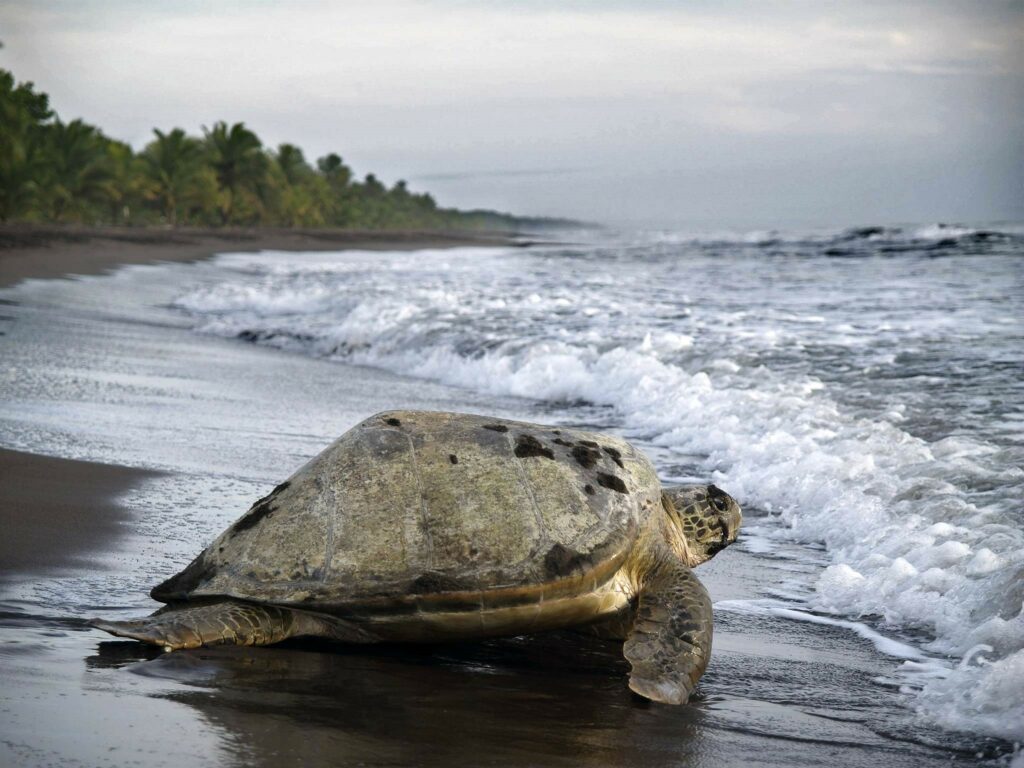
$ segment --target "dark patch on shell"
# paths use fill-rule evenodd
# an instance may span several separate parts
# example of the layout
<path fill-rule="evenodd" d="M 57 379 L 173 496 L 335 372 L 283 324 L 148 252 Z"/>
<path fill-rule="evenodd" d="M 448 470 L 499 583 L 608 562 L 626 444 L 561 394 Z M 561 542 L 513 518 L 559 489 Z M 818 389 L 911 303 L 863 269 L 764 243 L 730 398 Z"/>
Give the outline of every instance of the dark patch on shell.
<path fill-rule="evenodd" d="M 271 516 L 275 508 L 271 505 L 269 501 L 261 501 L 256 504 L 247 514 L 236 523 L 231 532 L 232 536 L 251 528 L 265 518 Z"/>
<path fill-rule="evenodd" d="M 289 487 L 289 482 L 286 481 L 277 486 L 266 496 L 258 500 L 252 507 L 249 512 L 234 525 L 230 534 L 233 536 L 242 531 L 250 529 L 266 517 L 270 516 L 277 508 L 272 506 L 272 502 L 279 493 Z"/>
<path fill-rule="evenodd" d="M 449 454 L 449 460 L 452 465 L 457 465 L 458 463 L 458 457 L 454 454 Z"/>
<path fill-rule="evenodd" d="M 572 448 L 573 443 L 565 440 L 561 438 L 555 438 L 552 442 L 559 445 Z"/>
<path fill-rule="evenodd" d="M 609 473 L 597 472 L 597 480 L 600 485 L 611 490 L 625 494 L 629 492 L 623 480 L 617 476 Z"/>
<path fill-rule="evenodd" d="M 600 458 L 601 454 L 597 449 L 581 443 L 575 446 L 571 451 L 572 455 L 579 464 L 585 468 L 589 469 L 593 467 Z"/>
<path fill-rule="evenodd" d="M 446 592 L 462 591 L 467 589 L 467 585 L 459 580 L 438 572 L 425 572 L 412 581 L 408 590 L 408 594 L 430 594 Z"/>
<path fill-rule="evenodd" d="M 598 443 L 593 441 L 587 440 L 581 440 L 577 442 L 582 445 L 594 448 L 599 448 Z"/>
<path fill-rule="evenodd" d="M 514 450 L 515 456 L 520 458 L 531 457 L 542 457 L 553 460 L 554 456 L 553 451 L 549 448 L 545 447 L 536 437 L 526 434 L 520 434 L 517 438 L 516 446 Z"/>
<path fill-rule="evenodd" d="M 488 424 L 483 426 L 482 428 L 501 433 L 505 433 L 508 432 L 508 427 L 504 425 L 498 424 Z"/>
<path fill-rule="evenodd" d="M 554 543 L 545 556 L 544 562 L 547 573 L 553 577 L 565 576 L 577 569 L 583 570 L 588 563 L 587 558 L 559 543 Z"/>
<path fill-rule="evenodd" d="M 401 421 L 397 418 L 392 417 L 385 420 L 388 425 L 392 426 L 397 427 L 401 426 Z"/>
<path fill-rule="evenodd" d="M 204 555 L 200 553 L 185 569 L 153 588 L 150 593 L 153 599 L 163 602 L 168 602 L 173 600 L 186 599 L 191 592 L 214 575 L 217 569 L 215 565 L 205 561 Z"/>
<path fill-rule="evenodd" d="M 625 468 L 621 459 L 621 453 L 618 449 L 604 445 L 603 450 L 620 468 Z"/>
<path fill-rule="evenodd" d="M 592 485 L 588 484 L 587 483 L 584 487 L 584 491 L 589 495 L 593 495 L 597 492 L 596 491 Z"/>

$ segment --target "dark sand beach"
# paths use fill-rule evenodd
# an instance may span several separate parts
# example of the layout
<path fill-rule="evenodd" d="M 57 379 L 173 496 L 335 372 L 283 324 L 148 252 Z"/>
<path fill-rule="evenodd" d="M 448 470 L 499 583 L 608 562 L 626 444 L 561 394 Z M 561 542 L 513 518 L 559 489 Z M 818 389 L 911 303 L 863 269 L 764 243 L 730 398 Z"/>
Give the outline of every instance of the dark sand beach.
<path fill-rule="evenodd" d="M 507 244 L 514 239 L 506 235 L 482 232 L 357 231 L 332 229 L 156 228 L 106 228 L 70 226 L 0 225 L 0 288 L 28 278 L 54 278 L 69 274 L 88 275 L 101 273 L 119 265 L 161 262 L 186 262 L 209 257 L 217 252 L 246 250 L 335 251 L 340 249 L 385 250 Z"/>
<path fill-rule="evenodd" d="M 552 421 L 565 415 L 533 401 L 493 396 L 193 332 L 166 307 L 181 285 L 215 279 L 214 264 L 132 267 L 108 277 L 36 282 L 2 292 L 5 369 L 0 419 L 3 545 L 0 551 L 0 643 L 4 682 L 0 698 L 0 763 L 7 765 L 369 765 L 734 766 L 747 765 L 942 766 L 976 763 L 983 740 L 966 747 L 918 727 L 893 690 L 881 697 L 875 680 L 895 665 L 867 640 L 829 626 L 725 611 L 717 613 L 714 659 L 690 707 L 654 706 L 627 693 L 625 664 L 617 645 L 566 633 L 440 647 L 359 649 L 300 642 L 272 648 L 224 648 L 165 654 L 135 643 L 116 641 L 84 624 L 89 616 L 131 617 L 154 609 L 147 588 L 179 569 L 234 517 L 339 434 L 368 414 L 398 405 L 488 413 Z M 186 243 L 108 242 L 108 237 L 0 251 L 0 283 L 10 285 L 24 278 L 107 271 L 117 264 L 198 259 L 218 249 L 311 248 L 292 236 L 229 244 L 204 235 Z M 776 559 L 762 558 L 739 543 L 699 570 L 715 602 L 760 598 L 799 568 L 780 544 Z M 380 238 L 350 242 L 351 247 L 403 248 L 457 243 Z M 29 455 L 25 452 L 91 459 L 87 462 Z"/>
<path fill-rule="evenodd" d="M 121 493 L 152 474 L 145 471 L 90 462 L 74 461 L 0 449 L 0 474 L 5 480 L 0 486 L 0 510 L 3 535 L 0 539 L 0 578 L 6 573 L 87 565 L 89 552 L 108 549 L 116 544 L 120 529 L 127 521 L 127 511 L 116 500 Z"/>
<path fill-rule="evenodd" d="M 1024 197 L 1021 193 L 1024 1 L 922 3 L 509 3 L 424 2 L 90 3 L 13 1 L 0 5 L 0 768 L 498 767 L 521 768 L 1024 768 Z M 610 640 L 593 636 L 595 620 L 628 604 L 638 619 Z M 694 516 L 659 500 L 700 493 L 720 517 Z M 680 707 L 657 702 L 685 673 L 694 688 Z M 443 643 L 490 632 L 528 634 Z"/>

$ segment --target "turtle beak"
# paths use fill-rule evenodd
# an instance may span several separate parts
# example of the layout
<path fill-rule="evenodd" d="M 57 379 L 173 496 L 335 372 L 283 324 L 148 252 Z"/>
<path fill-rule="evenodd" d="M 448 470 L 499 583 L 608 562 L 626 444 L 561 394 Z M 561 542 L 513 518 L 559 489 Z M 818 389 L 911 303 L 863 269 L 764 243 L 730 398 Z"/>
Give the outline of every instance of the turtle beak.
<path fill-rule="evenodd" d="M 720 542 L 713 542 L 707 546 L 706 551 L 706 557 L 709 559 L 714 556 L 728 545 Z"/>
<path fill-rule="evenodd" d="M 728 546 L 731 542 L 735 540 L 735 533 L 731 539 L 728 525 L 724 517 L 719 517 L 718 522 L 719 529 L 721 533 L 721 537 L 716 541 L 712 542 L 707 545 L 707 554 L 709 558 L 713 556 Z"/>
<path fill-rule="evenodd" d="M 729 496 L 730 503 L 727 510 L 718 516 L 717 521 L 721 535 L 720 539 L 708 545 L 707 549 L 709 558 L 737 540 L 739 529 L 742 523 L 742 515 L 739 505 Z"/>

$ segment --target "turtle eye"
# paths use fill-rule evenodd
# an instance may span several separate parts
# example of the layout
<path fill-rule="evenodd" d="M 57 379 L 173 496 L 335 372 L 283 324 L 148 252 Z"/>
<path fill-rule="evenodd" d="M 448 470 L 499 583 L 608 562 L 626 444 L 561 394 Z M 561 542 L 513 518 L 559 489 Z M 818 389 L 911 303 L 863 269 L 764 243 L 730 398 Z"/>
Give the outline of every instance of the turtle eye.
<path fill-rule="evenodd" d="M 725 512 L 728 508 L 728 504 L 724 496 L 714 496 L 712 499 L 712 503 L 716 510 L 720 512 Z"/>

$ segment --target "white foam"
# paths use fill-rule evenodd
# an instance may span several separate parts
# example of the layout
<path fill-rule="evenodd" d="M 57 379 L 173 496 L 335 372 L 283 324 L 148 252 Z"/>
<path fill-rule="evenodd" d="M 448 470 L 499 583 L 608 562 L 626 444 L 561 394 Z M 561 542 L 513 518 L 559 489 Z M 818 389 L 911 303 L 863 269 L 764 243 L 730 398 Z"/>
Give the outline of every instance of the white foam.
<path fill-rule="evenodd" d="M 727 600 L 714 603 L 714 608 L 718 610 L 774 616 L 799 621 L 837 627 L 849 630 L 872 643 L 879 652 L 895 658 L 912 660 L 918 663 L 918 668 L 927 668 L 934 671 L 936 662 L 930 659 L 918 649 L 883 635 L 862 622 L 847 621 L 797 610 L 784 603 L 772 600 L 760 599 L 756 600 Z M 926 660 L 931 663 L 925 665 Z"/>
<path fill-rule="evenodd" d="M 951 225 L 937 224 L 914 229 L 910 232 L 913 239 L 930 240 L 954 239 L 977 233 L 979 230 L 974 228 Z"/>
<path fill-rule="evenodd" d="M 981 228 L 956 224 L 935 223 L 924 225 L 898 226 L 872 226 L 849 229 L 776 230 L 772 229 L 748 230 L 712 230 L 687 232 L 675 231 L 654 231 L 647 234 L 649 241 L 669 245 L 728 246 L 768 246 L 777 247 L 796 244 L 827 246 L 831 244 L 844 244 L 854 240 L 869 243 L 892 243 L 922 241 L 934 241 L 963 238 L 983 232 L 1014 236 L 1024 234 L 1024 227 L 1013 224 L 1000 224 L 994 227 Z"/>
<path fill-rule="evenodd" d="M 1024 472 L 1012 456 L 976 436 L 956 435 L 929 442 L 905 432 L 906 402 L 860 413 L 843 406 L 826 383 L 788 362 L 804 346 L 836 349 L 890 371 L 899 366 L 891 352 L 873 350 L 880 337 L 907 344 L 976 328 L 978 333 L 1013 333 L 990 317 L 917 312 L 911 320 L 902 315 L 900 295 L 915 296 L 920 286 L 891 284 L 895 308 L 872 316 L 881 336 L 863 333 L 864 314 L 853 311 L 834 317 L 818 309 L 780 309 L 798 285 L 766 307 L 738 305 L 700 270 L 713 274 L 714 262 L 688 267 L 681 290 L 662 294 L 652 288 L 678 279 L 672 262 L 554 262 L 512 251 L 496 256 L 477 250 L 467 254 L 346 254 L 291 269 L 294 257 L 232 257 L 240 279 L 191 292 L 177 303 L 196 316 L 203 331 L 226 335 L 258 331 L 263 342 L 375 366 L 487 392 L 565 402 L 584 401 L 613 408 L 627 431 L 677 456 L 698 457 L 703 472 L 743 501 L 769 511 L 792 539 L 825 543 L 832 562 L 816 582 L 809 622 L 833 613 L 839 625 L 868 638 L 885 653 L 904 658 L 856 617 L 870 616 L 878 625 L 921 630 L 934 638 L 922 651 L 960 660 L 981 642 L 993 646 L 992 662 L 951 665 L 944 677 L 921 683 L 917 696 L 922 714 L 949 727 L 977 727 L 1008 738 L 1024 738 L 1024 702 L 1009 689 L 1024 690 L 1024 534 L 1017 520 Z M 830 306 L 829 288 L 816 288 L 814 306 Z M 875 282 L 845 286 L 870 298 Z M 966 492 L 965 487 L 1010 489 L 1001 494 Z M 951 690 L 973 689 L 945 703 Z M 753 274 L 750 289 L 765 281 Z"/>
<path fill-rule="evenodd" d="M 1003 658 L 989 659 L 982 645 L 981 650 L 973 649 L 960 665 L 947 676 L 938 678 L 925 688 L 918 700 L 918 710 L 933 721 L 953 730 L 975 730 L 1011 740 L 1019 740 L 1024 732 L 1024 686 L 1020 685 L 1024 677 L 1024 654 L 1018 652 Z"/>

